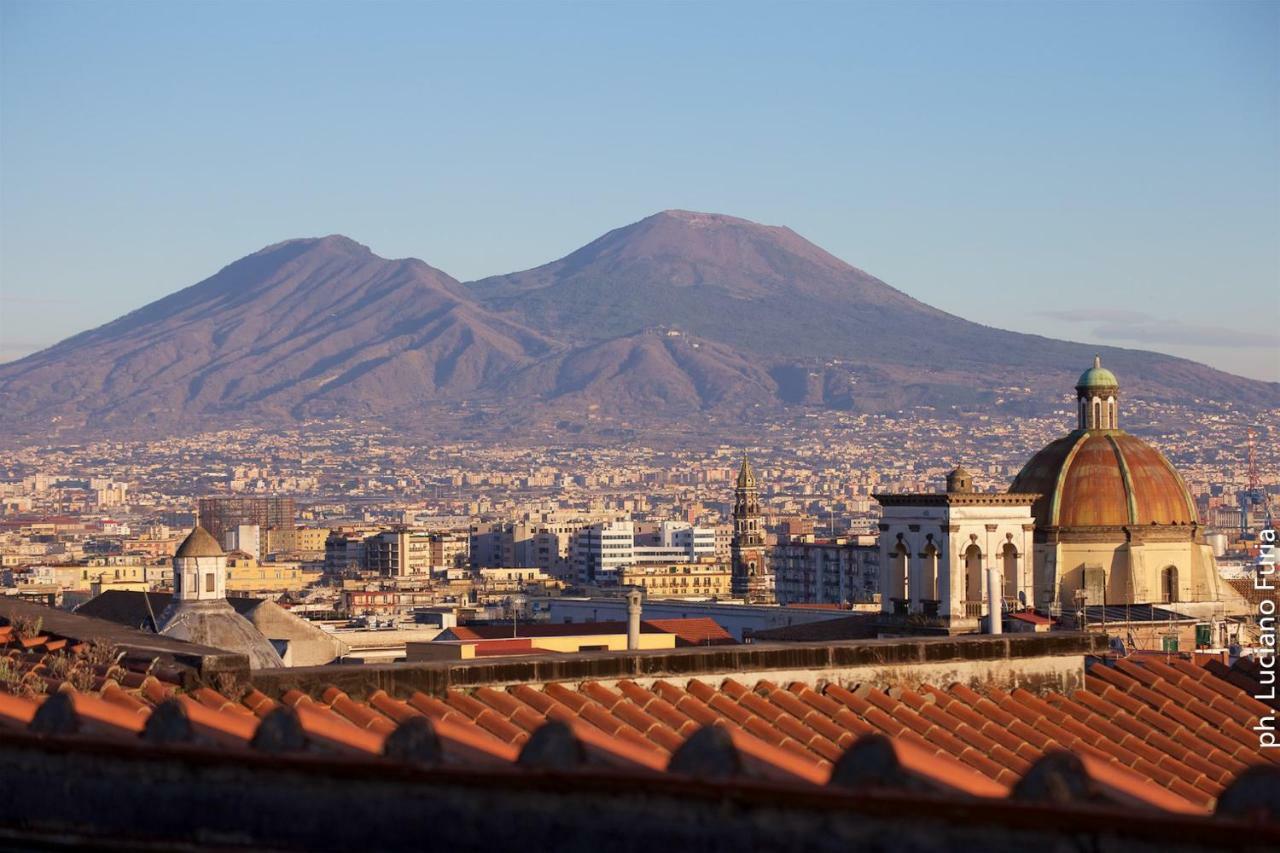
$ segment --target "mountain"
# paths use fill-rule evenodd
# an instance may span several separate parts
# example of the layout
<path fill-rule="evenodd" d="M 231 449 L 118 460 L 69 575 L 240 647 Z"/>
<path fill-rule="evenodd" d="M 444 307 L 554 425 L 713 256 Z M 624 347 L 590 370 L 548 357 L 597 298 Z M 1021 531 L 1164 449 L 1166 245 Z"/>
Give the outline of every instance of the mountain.
<path fill-rule="evenodd" d="M 968 405 L 1008 398 L 1012 389 L 1029 388 L 1031 405 L 1063 398 L 1096 351 L 1121 374 L 1128 391 L 1159 401 L 1215 400 L 1255 406 L 1275 406 L 1280 399 L 1280 385 L 1241 378 L 1183 359 L 1136 350 L 1071 343 L 987 327 L 930 307 L 826 252 L 788 229 L 721 215 L 670 210 L 610 232 L 560 260 L 527 271 L 470 282 L 467 287 L 492 310 L 578 346 L 602 342 L 650 328 L 671 328 L 728 346 L 772 376 L 781 402 L 818 404 L 873 411 L 916 405 Z"/>
<path fill-rule="evenodd" d="M 452 277 L 417 260 L 386 260 L 343 236 L 277 243 L 234 263 L 204 281 L 0 369 L 0 396 L 4 423 L 54 419 L 95 428 L 238 423 L 246 419 L 263 422 L 339 414 L 380 416 L 408 412 L 426 403 L 464 396 L 556 349 L 547 337 L 484 309 Z"/>
<path fill-rule="evenodd" d="M 344 236 L 293 240 L 269 246 L 188 287 L 106 324 L 0 368 L 0 427 L 9 438 L 46 436 L 49 430 L 101 434 L 202 430 L 244 425 L 275 426 L 313 418 L 371 419 L 407 429 L 453 431 L 614 418 L 679 425 L 702 415 L 747 417 L 800 405 L 873 412 L 916 406 L 1004 406 L 1006 411 L 1042 412 L 1060 403 L 1097 350 L 1133 396 L 1162 401 L 1212 401 L 1253 408 L 1280 406 L 1280 385 L 1232 376 L 1193 362 L 1154 353 L 1070 343 L 986 327 L 932 308 L 833 256 L 789 230 L 719 215 L 668 210 L 606 234 L 564 258 L 531 270 L 464 284 L 416 259 L 387 260 Z"/>
<path fill-rule="evenodd" d="M 568 350 L 540 361 L 512 376 L 501 388 L 504 397 L 549 402 L 568 408 L 597 406 L 612 411 L 635 412 L 647 409 L 692 411 L 725 405 L 734 408 L 776 402 L 777 384 L 764 369 L 731 348 L 713 341 L 694 338 L 674 329 L 649 329 Z"/>

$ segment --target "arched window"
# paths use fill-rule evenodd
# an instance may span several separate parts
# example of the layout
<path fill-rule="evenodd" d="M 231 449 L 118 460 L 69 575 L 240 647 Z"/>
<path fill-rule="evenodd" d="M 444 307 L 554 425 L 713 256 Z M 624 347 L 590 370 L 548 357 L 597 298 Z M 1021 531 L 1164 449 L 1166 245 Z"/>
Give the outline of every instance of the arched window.
<path fill-rule="evenodd" d="M 1094 428 L 1098 428 L 1101 426 L 1100 419 L 1100 403 L 1096 398 L 1093 402 L 1093 421 L 1091 425 Z"/>
<path fill-rule="evenodd" d="M 1162 592 L 1162 601 L 1166 603 L 1174 603 L 1178 601 L 1178 573 L 1176 567 L 1172 566 L 1167 566 L 1162 572 L 1161 580 Z"/>
<path fill-rule="evenodd" d="M 888 598 L 907 599 L 908 593 L 909 551 L 904 543 L 899 542 L 892 556 L 892 566 Z"/>
<path fill-rule="evenodd" d="M 1009 600 L 1016 600 L 1018 596 L 1018 552 L 1012 542 L 1006 542 L 1002 550 L 1002 565 L 1003 573 L 1004 597 Z"/>
<path fill-rule="evenodd" d="M 926 547 L 922 555 L 921 575 L 920 579 L 919 594 L 922 600 L 938 600 L 938 564 L 939 550 L 931 541 Z"/>
<path fill-rule="evenodd" d="M 980 602 L 982 598 L 982 556 L 980 548 L 975 543 L 970 545 L 964 553 L 965 577 L 964 587 L 965 593 L 965 600 L 971 602 Z"/>

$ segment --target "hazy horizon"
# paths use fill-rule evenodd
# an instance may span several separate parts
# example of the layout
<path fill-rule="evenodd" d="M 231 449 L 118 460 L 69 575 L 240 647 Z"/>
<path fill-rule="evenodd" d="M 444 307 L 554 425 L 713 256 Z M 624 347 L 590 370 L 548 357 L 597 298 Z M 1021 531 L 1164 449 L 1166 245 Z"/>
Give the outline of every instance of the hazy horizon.
<path fill-rule="evenodd" d="M 1170 353 L 1253 378 L 1280 381 L 1274 326 L 1280 309 L 1279 53 L 1280 6 L 1256 3 L 523 5 L 30 3 L 0 3 L 0 361 L 12 361 L 203 279 L 234 260 L 280 240 L 342 233 L 385 257 L 417 257 L 463 281 L 535 267 L 662 209 L 685 208 L 783 226 L 923 302 L 981 324 L 1064 339 Z"/>

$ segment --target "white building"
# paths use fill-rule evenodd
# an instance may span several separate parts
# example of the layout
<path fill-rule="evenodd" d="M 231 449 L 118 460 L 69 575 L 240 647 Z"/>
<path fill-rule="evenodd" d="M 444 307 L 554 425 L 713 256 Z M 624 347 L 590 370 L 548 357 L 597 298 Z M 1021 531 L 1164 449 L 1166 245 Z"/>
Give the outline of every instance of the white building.
<path fill-rule="evenodd" d="M 635 563 L 634 523 L 629 520 L 616 520 L 588 525 L 579 530 L 575 536 L 573 546 L 574 564 L 579 581 L 583 583 L 610 582 L 616 578 L 617 568 Z"/>
<path fill-rule="evenodd" d="M 660 527 L 660 540 L 663 548 L 682 549 L 690 560 L 705 556 L 714 556 L 716 548 L 716 532 L 714 528 L 706 527 L 696 527 L 686 522 L 672 521 L 663 521 Z"/>
<path fill-rule="evenodd" d="M 240 524 L 227 531 L 223 545 L 227 551 L 239 550 L 249 554 L 255 559 L 262 559 L 260 527 L 255 524 Z"/>
<path fill-rule="evenodd" d="M 961 467 L 948 474 L 946 493 L 873 495 L 883 508 L 879 541 L 879 568 L 882 612 L 899 614 L 918 613 L 937 619 L 952 628 L 973 628 L 987 612 L 988 577 L 998 578 L 997 596 L 1008 610 L 1031 606 L 1034 599 L 1033 559 L 1034 521 L 1030 509 L 1038 494 L 973 492 L 971 476 Z"/>

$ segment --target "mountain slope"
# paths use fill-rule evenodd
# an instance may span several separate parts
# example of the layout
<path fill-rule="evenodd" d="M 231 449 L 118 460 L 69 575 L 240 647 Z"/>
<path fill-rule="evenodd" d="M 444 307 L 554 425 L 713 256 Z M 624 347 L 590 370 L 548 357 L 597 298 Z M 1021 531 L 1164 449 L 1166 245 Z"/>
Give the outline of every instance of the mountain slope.
<path fill-rule="evenodd" d="M 732 217 L 684 211 L 665 211 L 607 234 L 562 259 L 531 270 L 477 281 L 466 285 L 488 308 L 578 345 L 629 335 L 646 328 L 671 327 L 733 348 L 772 374 L 783 402 L 806 402 L 875 411 L 911 405 L 969 404 L 997 399 L 999 388 L 1029 388 L 1039 402 L 1062 398 L 1096 351 L 1123 376 L 1128 390 L 1159 400 L 1216 399 L 1250 405 L 1277 405 L 1280 385 L 1244 379 L 1186 360 L 1149 352 L 1072 343 L 986 327 L 932 308 L 833 256 L 791 231 Z"/>
<path fill-rule="evenodd" d="M 562 407 L 601 407 L 611 411 L 634 412 L 675 409 L 687 412 L 722 406 L 737 409 L 752 405 L 776 402 L 777 385 L 767 373 L 741 354 L 724 345 L 694 338 L 671 329 L 650 329 L 584 346 L 544 359 L 512 376 L 501 387 L 502 395 L 514 399 L 554 403 Z"/>
<path fill-rule="evenodd" d="M 419 260 L 386 260 L 343 236 L 286 241 L 245 257 L 197 284 L 0 369 L 0 436 L 43 437 L 51 430 L 95 434 L 214 429 L 247 424 L 270 427 L 309 418 L 369 418 L 409 429 L 505 428 L 594 417 L 688 425 L 694 416 L 755 416 L 789 406 L 817 406 L 871 412 L 916 406 L 1004 406 L 1006 411 L 1042 412 L 1061 403 L 1096 350 L 1120 376 L 1127 395 L 1161 401 L 1209 400 L 1245 407 L 1280 407 L 1280 384 L 1249 380 L 1157 353 L 1076 344 L 985 327 L 927 306 L 786 230 L 713 214 L 668 211 L 615 230 L 560 260 L 535 269 L 464 285 Z"/>
<path fill-rule="evenodd" d="M 0 368 L 0 394 L 6 421 L 40 416 L 101 425 L 285 419 L 338 412 L 379 415 L 473 392 L 485 383 L 556 349 L 549 339 L 481 308 L 451 277 L 417 260 L 387 261 L 347 238 L 333 237 L 276 244 L 232 264 L 208 279 L 39 353 Z"/>

